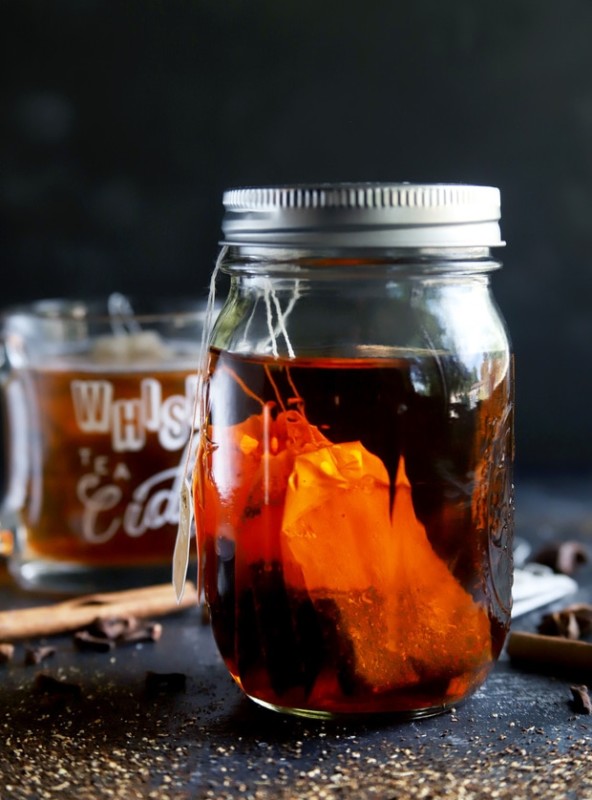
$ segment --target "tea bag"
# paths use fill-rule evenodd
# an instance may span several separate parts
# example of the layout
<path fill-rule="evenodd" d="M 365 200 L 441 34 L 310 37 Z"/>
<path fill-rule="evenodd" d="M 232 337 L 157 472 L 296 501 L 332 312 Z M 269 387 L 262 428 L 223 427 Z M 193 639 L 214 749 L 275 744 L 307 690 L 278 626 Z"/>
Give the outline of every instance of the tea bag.
<path fill-rule="evenodd" d="M 241 531 L 236 543 L 236 557 L 238 562 L 247 564 L 262 560 L 269 561 L 280 558 L 279 535 L 282 519 L 284 498 L 297 454 L 314 450 L 328 441 L 315 426 L 311 426 L 301 414 L 295 410 L 283 411 L 273 417 L 271 404 L 262 406 L 262 414 L 256 414 L 233 426 L 210 429 L 209 435 L 216 446 L 210 464 L 197 471 L 199 484 L 197 494 L 205 494 L 199 505 L 204 515 L 203 524 L 198 527 L 198 536 L 201 530 L 225 531 L 233 539 L 235 531 Z M 204 470 L 210 471 L 210 479 L 201 484 L 200 476 Z M 216 497 L 207 497 L 207 492 L 215 492 Z"/>
<path fill-rule="evenodd" d="M 358 442 L 326 446 L 297 456 L 288 483 L 281 537 L 287 577 L 303 580 L 307 591 L 314 599 L 329 598 L 338 606 L 341 630 L 352 642 L 356 676 L 381 691 L 432 680 L 449 680 L 479 664 L 490 649 L 490 628 L 487 614 L 460 585 L 430 545 L 425 529 L 415 515 L 403 456 L 399 461 L 392 514 L 389 509 L 389 481 L 385 466 Z"/>
<path fill-rule="evenodd" d="M 261 413 L 252 415 L 240 423 L 230 426 L 213 426 L 207 431 L 213 450 L 197 472 L 198 538 L 206 531 L 216 531 L 217 553 L 232 553 L 232 576 L 241 591 L 236 602 L 240 604 L 241 632 L 236 638 L 237 656 L 243 668 L 248 671 L 251 659 L 261 652 L 273 690 L 282 695 L 294 687 L 304 687 L 309 692 L 318 676 L 323 644 L 316 613 L 310 600 L 303 593 L 296 600 L 288 590 L 281 558 L 280 537 L 285 495 L 297 453 L 312 451 L 327 442 L 324 436 L 296 410 L 283 410 L 276 414 L 276 403 L 262 404 Z"/>
<path fill-rule="evenodd" d="M 294 564 L 298 566 L 297 573 L 303 575 L 308 593 L 330 586 L 333 592 L 362 592 L 375 584 L 377 571 L 382 567 L 386 554 L 383 539 L 385 530 L 389 529 L 388 508 L 389 477 L 382 461 L 357 442 L 343 444 L 328 444 L 312 451 L 297 454 L 288 482 L 282 526 L 282 545 L 284 553 L 286 577 L 289 583 Z"/>

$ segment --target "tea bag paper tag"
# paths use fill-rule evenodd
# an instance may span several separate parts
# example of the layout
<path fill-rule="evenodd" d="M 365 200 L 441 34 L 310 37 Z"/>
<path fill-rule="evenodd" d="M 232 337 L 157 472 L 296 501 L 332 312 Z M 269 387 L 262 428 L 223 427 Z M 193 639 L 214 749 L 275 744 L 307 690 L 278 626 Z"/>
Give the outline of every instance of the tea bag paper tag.
<path fill-rule="evenodd" d="M 172 581 L 178 603 L 182 600 L 186 579 L 189 560 L 191 521 L 193 515 L 190 480 L 186 477 L 182 482 L 180 494 L 180 504 L 179 523 L 173 556 L 173 562 Z"/>

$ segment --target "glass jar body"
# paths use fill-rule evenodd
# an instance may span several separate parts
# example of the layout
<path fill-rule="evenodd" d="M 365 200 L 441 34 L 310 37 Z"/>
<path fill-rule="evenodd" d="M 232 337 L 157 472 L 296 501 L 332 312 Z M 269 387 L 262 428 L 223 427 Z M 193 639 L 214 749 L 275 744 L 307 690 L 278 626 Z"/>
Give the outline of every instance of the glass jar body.
<path fill-rule="evenodd" d="M 231 673 L 249 697 L 268 707 L 311 716 L 388 712 L 411 717 L 436 713 L 461 701 L 484 681 L 501 649 L 509 625 L 511 604 L 513 397 L 512 358 L 505 327 L 492 298 L 488 274 L 494 263 L 472 253 L 370 258 L 249 256 L 237 250 L 228 254 L 224 266 L 231 275 L 231 289 L 212 334 L 204 397 L 205 414 L 195 475 L 195 507 L 205 591 L 217 645 Z"/>

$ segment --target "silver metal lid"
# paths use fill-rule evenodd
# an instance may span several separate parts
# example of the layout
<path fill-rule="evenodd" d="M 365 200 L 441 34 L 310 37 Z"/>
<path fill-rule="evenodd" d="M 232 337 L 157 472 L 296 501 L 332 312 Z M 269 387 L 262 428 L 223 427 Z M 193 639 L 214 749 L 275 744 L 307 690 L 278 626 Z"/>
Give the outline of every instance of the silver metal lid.
<path fill-rule="evenodd" d="M 288 247 L 375 248 L 485 247 L 503 246 L 500 228 L 500 192 L 496 187 L 455 184 L 368 183 L 340 183 L 266 187 L 251 187 L 231 189 L 224 193 L 223 243 L 229 245 Z"/>

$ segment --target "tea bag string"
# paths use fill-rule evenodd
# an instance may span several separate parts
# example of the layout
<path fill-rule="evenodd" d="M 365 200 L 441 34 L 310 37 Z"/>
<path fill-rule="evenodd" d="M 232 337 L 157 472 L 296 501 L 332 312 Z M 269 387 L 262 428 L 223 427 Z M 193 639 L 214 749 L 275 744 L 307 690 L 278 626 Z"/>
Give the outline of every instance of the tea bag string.
<path fill-rule="evenodd" d="M 193 449 L 194 437 L 197 428 L 201 433 L 205 419 L 205 400 L 202 395 L 205 382 L 205 373 L 208 368 L 209 352 L 208 345 L 213 325 L 217 278 L 228 249 L 224 246 L 221 250 L 211 277 L 202 333 L 197 368 L 197 381 L 192 413 L 189 439 L 181 477 L 179 523 L 173 556 L 172 582 L 179 604 L 182 600 L 189 560 L 191 523 L 194 518 L 191 480 L 189 475 Z M 200 572 L 198 562 L 198 579 Z"/>
<path fill-rule="evenodd" d="M 213 319 L 216 295 L 216 283 L 221 267 L 229 248 L 225 246 L 221 250 L 216 262 L 210 281 L 208 299 L 206 309 L 198 362 L 197 379 L 197 386 L 192 415 L 192 423 L 189 444 L 183 472 L 183 483 L 187 482 L 194 433 L 196 429 L 201 430 L 205 420 L 205 398 L 203 394 L 209 355 L 208 343 L 213 325 Z M 273 322 L 272 300 L 277 317 L 277 327 L 280 331 L 285 341 L 289 357 L 294 358 L 295 354 L 286 327 L 286 321 L 300 296 L 300 282 L 296 280 L 292 296 L 286 308 L 283 312 L 270 279 L 265 278 L 263 282 L 263 289 L 268 329 L 270 336 L 272 351 L 275 358 L 279 357 L 277 345 L 277 334 Z"/>
<path fill-rule="evenodd" d="M 221 250 L 211 277 L 198 363 L 197 386 L 193 409 L 190 436 L 181 481 L 179 524 L 173 558 L 173 583 L 179 602 L 182 598 L 189 558 L 191 521 L 195 519 L 192 501 L 192 487 L 189 475 L 193 445 L 193 438 L 197 429 L 202 436 L 206 417 L 206 403 L 204 389 L 209 362 L 209 340 L 212 332 L 217 280 L 221 267 L 229 249 L 226 245 Z M 300 296 L 298 280 L 294 286 L 292 296 L 285 310 L 283 310 L 270 279 L 265 277 L 262 282 L 267 324 L 273 357 L 277 359 L 279 355 L 277 343 L 278 332 L 283 336 L 289 358 L 293 359 L 295 355 L 286 327 L 286 321 Z M 274 310 L 276 318 L 274 322 Z"/>
<path fill-rule="evenodd" d="M 269 277 L 263 280 L 263 291 L 266 310 L 266 318 L 269 335 L 268 343 L 270 344 L 274 358 L 278 359 L 279 355 L 277 344 L 277 339 L 278 331 L 283 336 L 290 360 L 295 358 L 295 353 L 288 334 L 286 326 L 286 322 L 300 296 L 300 283 L 297 279 L 294 284 L 292 295 L 286 309 L 282 311 L 281 305 Z M 276 323 L 274 326 L 273 313 L 274 309 L 276 316 Z"/>
<path fill-rule="evenodd" d="M 205 400 L 202 395 L 205 382 L 205 374 L 208 367 L 209 353 L 208 344 L 213 325 L 214 312 L 216 293 L 216 284 L 221 265 L 229 247 L 223 247 L 218 257 L 210 280 L 208 297 L 202 330 L 200 348 L 198 359 L 196 392 L 194 399 L 189 444 L 183 471 L 183 479 L 185 483 L 188 479 L 188 474 L 190 463 L 190 458 L 195 430 L 201 430 L 205 419 Z"/>

